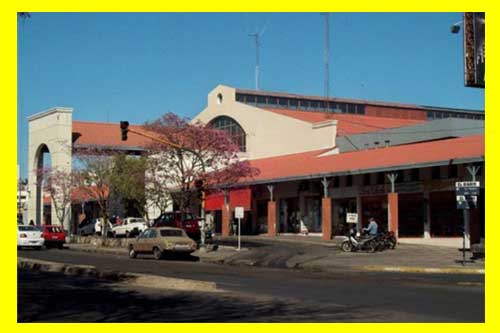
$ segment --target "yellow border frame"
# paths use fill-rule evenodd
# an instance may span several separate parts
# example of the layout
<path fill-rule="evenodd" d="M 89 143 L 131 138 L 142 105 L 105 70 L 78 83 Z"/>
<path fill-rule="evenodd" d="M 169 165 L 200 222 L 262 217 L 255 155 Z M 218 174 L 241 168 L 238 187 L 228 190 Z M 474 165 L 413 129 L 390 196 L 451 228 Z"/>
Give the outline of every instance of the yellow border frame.
<path fill-rule="evenodd" d="M 263 12 L 267 11 L 286 12 L 319 12 L 323 11 L 340 12 L 370 11 L 375 12 L 448 12 L 485 11 L 488 18 L 486 33 L 488 60 L 485 77 L 494 79 L 488 80 L 488 91 L 498 91 L 495 74 L 498 74 L 496 54 L 498 47 L 495 43 L 498 38 L 498 12 L 493 0 L 484 1 L 448 0 L 424 0 L 409 2 L 392 0 L 378 1 L 365 0 L 356 2 L 324 0 L 314 0 L 293 2 L 289 0 L 260 0 L 244 1 L 224 0 L 214 1 L 192 0 L 187 3 L 155 0 L 16 0 L 9 3 L 2 3 L 3 9 L 0 13 L 3 39 L 3 47 L 1 67 L 4 78 L 2 84 L 5 110 L 3 116 L 6 124 L 0 132 L 8 162 L 1 166 L 3 173 L 9 175 L 9 191 L 3 191 L 1 200 L 6 224 L 14 231 L 13 217 L 15 204 L 16 172 L 14 160 L 17 156 L 15 145 L 10 143 L 16 142 L 17 118 L 12 110 L 17 110 L 17 43 L 17 12 L 149 12 L 160 11 L 183 12 Z M 498 265 L 495 258 L 487 262 L 486 291 L 486 323 L 482 324 L 17 324 L 17 305 L 15 237 L 9 231 L 9 236 L 2 239 L 5 243 L 6 253 L 2 261 L 4 266 L 2 278 L 6 303 L 3 303 L 1 314 L 5 329 L 21 332 L 85 332 L 96 329 L 110 333 L 177 330 L 212 332 L 251 332 L 262 329 L 277 332 L 311 331 L 330 332 L 334 330 L 342 330 L 350 332 L 419 332 L 423 331 L 463 333 L 496 331 L 498 320 L 494 313 L 498 287 Z M 486 223 L 489 235 L 493 235 L 493 222 L 495 217 L 491 208 L 495 203 L 494 190 L 498 188 L 498 177 L 494 176 L 493 168 L 498 158 L 491 148 L 494 144 L 493 124 L 498 124 L 497 108 L 500 104 L 493 94 L 485 94 L 485 105 L 489 112 L 486 124 L 486 149 L 488 153 L 487 168 L 488 172 L 486 192 Z M 488 259 L 497 254 L 499 245 L 487 241 Z"/>

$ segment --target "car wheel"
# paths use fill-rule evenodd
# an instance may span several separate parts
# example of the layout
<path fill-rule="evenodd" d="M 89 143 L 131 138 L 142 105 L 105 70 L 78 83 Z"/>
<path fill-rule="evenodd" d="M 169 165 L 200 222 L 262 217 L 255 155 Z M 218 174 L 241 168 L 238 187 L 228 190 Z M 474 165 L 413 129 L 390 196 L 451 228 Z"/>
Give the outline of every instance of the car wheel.
<path fill-rule="evenodd" d="M 65 246 L 61 243 L 62 244 L 58 244 L 58 249 L 63 249 L 64 247 Z"/>
<path fill-rule="evenodd" d="M 131 246 L 129 249 L 129 256 L 132 260 L 133 259 L 137 258 L 137 254 L 133 247 Z"/>
<path fill-rule="evenodd" d="M 161 250 L 157 247 L 156 246 L 153 250 L 153 255 L 156 260 L 158 260 L 162 258 L 163 256 L 163 254 Z"/>

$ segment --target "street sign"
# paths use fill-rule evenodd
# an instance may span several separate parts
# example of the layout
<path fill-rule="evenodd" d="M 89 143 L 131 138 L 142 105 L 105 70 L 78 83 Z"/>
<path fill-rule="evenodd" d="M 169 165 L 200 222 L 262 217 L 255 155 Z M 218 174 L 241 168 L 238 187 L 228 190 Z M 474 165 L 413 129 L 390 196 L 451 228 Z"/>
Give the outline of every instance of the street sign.
<path fill-rule="evenodd" d="M 237 206 L 239 207 L 235 207 L 235 218 L 244 218 L 244 207 L 243 207 Z"/>
<path fill-rule="evenodd" d="M 480 182 L 478 181 L 464 181 L 460 182 L 456 182 L 455 184 L 456 188 L 461 188 L 480 187 Z"/>
<path fill-rule="evenodd" d="M 356 213 L 347 213 L 346 218 L 346 223 L 358 224 L 358 214 Z"/>

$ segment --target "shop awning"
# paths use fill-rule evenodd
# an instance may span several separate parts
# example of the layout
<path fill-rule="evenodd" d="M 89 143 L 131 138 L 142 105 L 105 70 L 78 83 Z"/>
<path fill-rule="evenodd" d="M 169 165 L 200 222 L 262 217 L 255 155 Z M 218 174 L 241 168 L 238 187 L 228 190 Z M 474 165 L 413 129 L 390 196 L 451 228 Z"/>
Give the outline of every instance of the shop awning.
<path fill-rule="evenodd" d="M 247 188 L 248 189 L 244 189 L 234 190 L 230 191 L 230 205 L 231 209 L 233 209 L 238 206 L 242 206 L 246 210 L 251 210 L 251 189 Z"/>
<path fill-rule="evenodd" d="M 251 188 L 246 189 L 230 190 L 229 194 L 229 198 L 230 208 L 233 209 L 238 206 L 242 206 L 246 210 L 251 210 Z M 205 199 L 205 210 L 209 211 L 212 210 L 222 210 L 224 202 L 224 194 L 220 193 L 216 193 L 207 195 Z"/>

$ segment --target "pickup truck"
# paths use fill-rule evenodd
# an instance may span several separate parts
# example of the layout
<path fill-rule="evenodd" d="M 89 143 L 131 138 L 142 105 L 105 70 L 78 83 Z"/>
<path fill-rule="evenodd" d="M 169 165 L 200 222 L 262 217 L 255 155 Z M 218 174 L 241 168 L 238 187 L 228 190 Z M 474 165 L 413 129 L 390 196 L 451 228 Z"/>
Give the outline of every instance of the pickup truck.
<path fill-rule="evenodd" d="M 124 236 L 128 238 L 137 235 L 141 232 L 147 228 L 147 224 L 143 218 L 135 217 L 126 217 L 121 225 L 114 225 L 112 229 L 113 236 L 116 237 Z"/>

